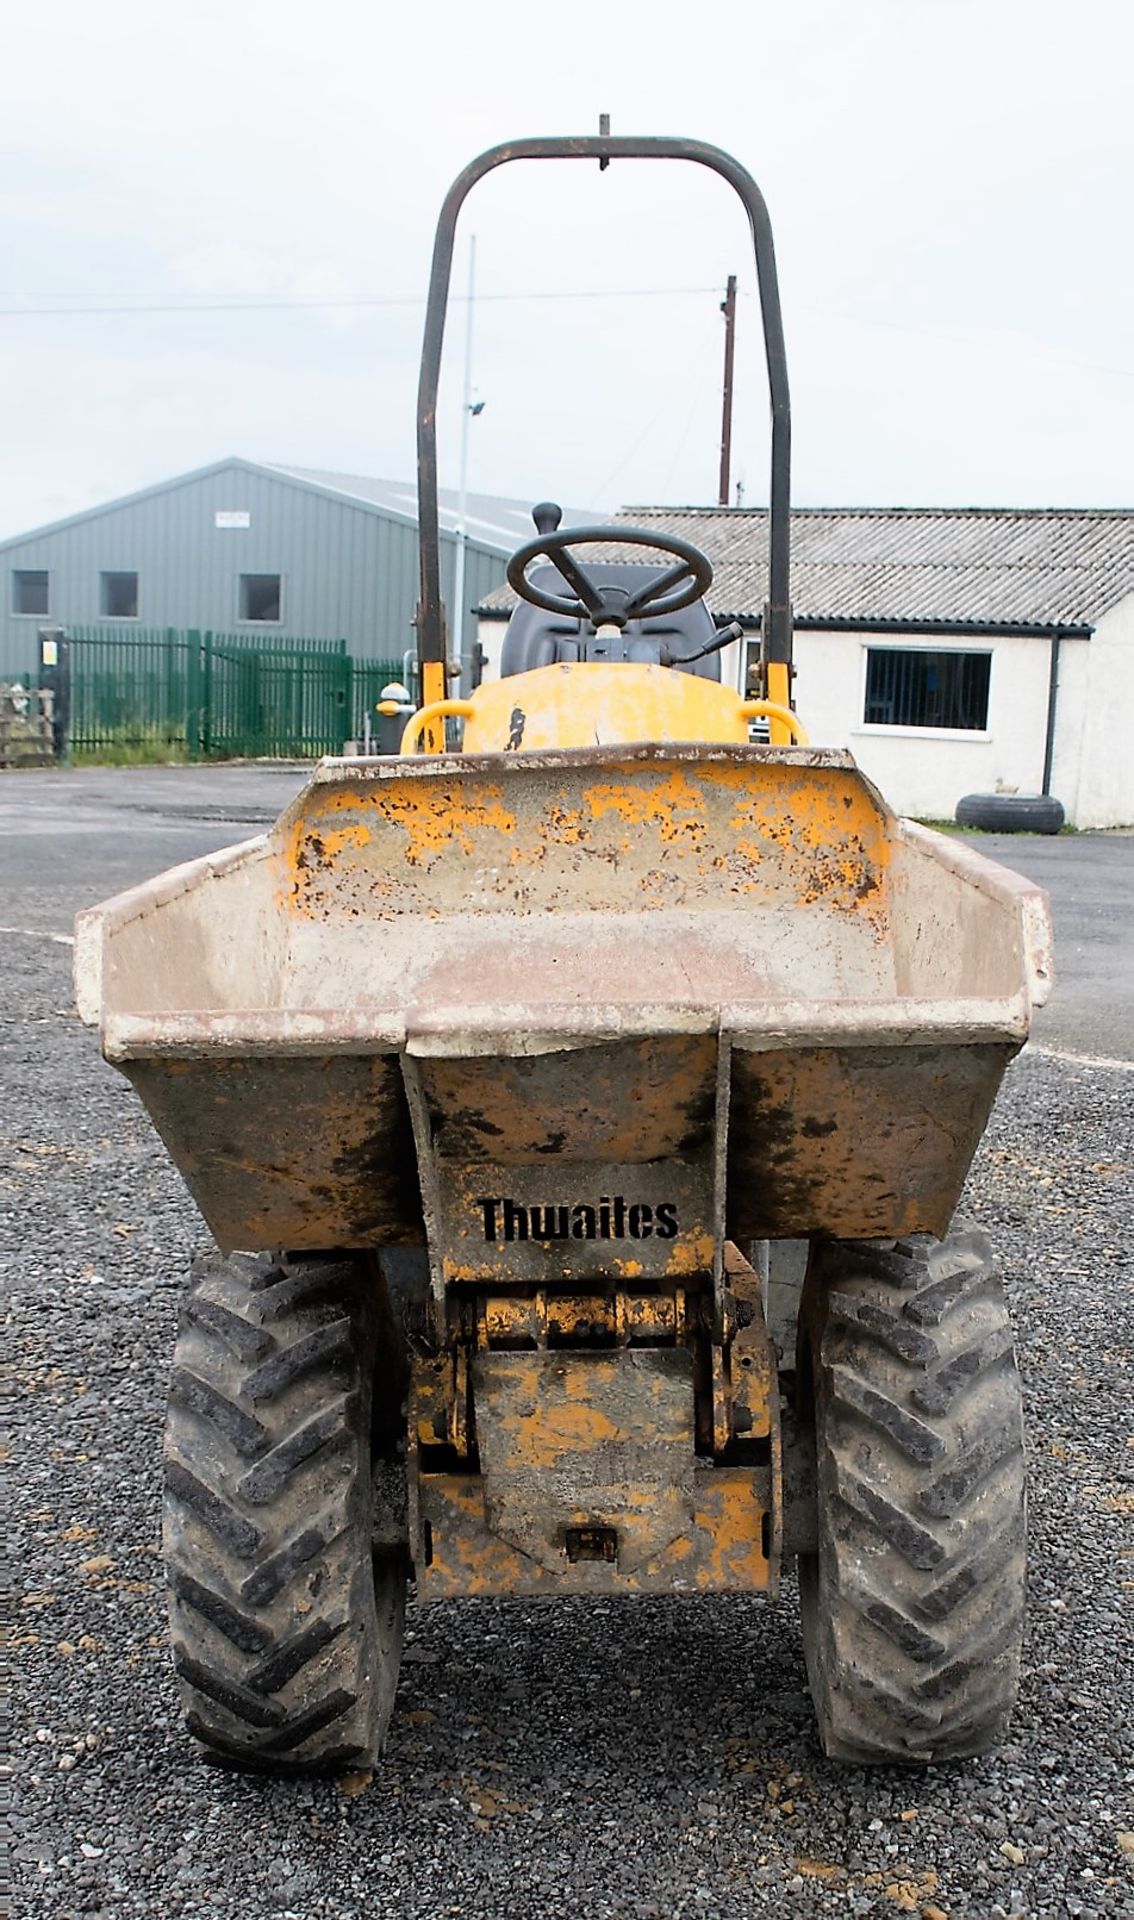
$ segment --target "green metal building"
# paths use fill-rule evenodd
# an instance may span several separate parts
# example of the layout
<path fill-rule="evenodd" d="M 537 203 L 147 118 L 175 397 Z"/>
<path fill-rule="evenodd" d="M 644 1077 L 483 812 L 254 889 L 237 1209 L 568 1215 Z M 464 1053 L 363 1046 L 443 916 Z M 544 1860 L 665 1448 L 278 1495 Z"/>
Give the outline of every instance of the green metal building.
<path fill-rule="evenodd" d="M 228 459 L 0 543 L 0 680 L 30 676 L 38 669 L 40 627 L 211 631 L 278 648 L 294 641 L 345 641 L 347 652 L 358 659 L 400 660 L 414 645 L 413 617 L 418 595 L 416 496 L 412 486 L 357 476 Z M 506 557 L 533 532 L 527 509 L 522 503 L 473 495 L 467 500 L 464 590 L 459 648 L 450 615 L 451 651 L 469 657 L 476 645 L 475 606 L 504 579 Z M 455 495 L 442 496 L 442 560 L 450 600 L 456 560 Z"/>

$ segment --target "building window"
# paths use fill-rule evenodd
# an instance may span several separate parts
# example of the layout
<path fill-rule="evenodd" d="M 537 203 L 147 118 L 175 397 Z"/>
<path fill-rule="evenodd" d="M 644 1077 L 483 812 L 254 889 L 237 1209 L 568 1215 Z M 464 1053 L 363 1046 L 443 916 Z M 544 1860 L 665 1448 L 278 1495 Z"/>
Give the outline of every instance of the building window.
<path fill-rule="evenodd" d="M 987 652 L 936 651 L 924 649 L 869 648 L 867 662 L 864 725 L 920 728 L 985 731 L 987 723 L 991 654 Z"/>
<path fill-rule="evenodd" d="M 120 619 L 136 619 L 138 615 L 138 572 L 119 572 L 103 571 L 100 575 L 100 614 L 105 617 Z"/>
<path fill-rule="evenodd" d="M 49 575 L 47 570 L 15 569 L 12 574 L 12 612 L 17 615 L 45 617 L 49 614 Z"/>
<path fill-rule="evenodd" d="M 279 623 L 281 617 L 281 576 L 277 574 L 240 574 L 239 616 L 242 621 Z"/>

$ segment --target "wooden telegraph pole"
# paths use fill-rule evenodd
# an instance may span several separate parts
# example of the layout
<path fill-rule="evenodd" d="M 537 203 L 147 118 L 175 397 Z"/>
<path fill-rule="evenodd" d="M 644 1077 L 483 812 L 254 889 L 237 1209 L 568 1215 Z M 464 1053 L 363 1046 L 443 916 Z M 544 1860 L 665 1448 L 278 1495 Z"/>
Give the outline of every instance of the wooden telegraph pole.
<path fill-rule="evenodd" d="M 733 385 L 737 281 L 735 275 L 728 275 L 726 296 L 720 308 L 725 320 L 725 344 L 722 423 L 718 504 L 724 507 L 729 505 L 732 425 Z"/>

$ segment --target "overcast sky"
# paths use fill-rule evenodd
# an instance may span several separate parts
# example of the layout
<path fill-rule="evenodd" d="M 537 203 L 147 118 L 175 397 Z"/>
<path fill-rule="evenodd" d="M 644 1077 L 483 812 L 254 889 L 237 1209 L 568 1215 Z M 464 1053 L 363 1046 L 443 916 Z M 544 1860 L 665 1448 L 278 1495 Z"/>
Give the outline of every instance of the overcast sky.
<path fill-rule="evenodd" d="M 1133 9 L 1129 0 L 624 0 L 620 8 L 438 0 L 40 0 L 7 14 L 3 35 L 0 537 L 229 454 L 396 477 L 413 475 L 417 360 L 433 223 L 448 181 L 477 150 L 517 134 L 593 132 L 604 109 L 615 132 L 692 134 L 732 149 L 763 186 L 776 235 L 793 397 L 796 501 L 803 504 L 1131 505 L 1134 464 Z M 455 284 L 463 291 L 469 233 L 478 236 L 473 380 L 486 408 L 471 426 L 471 488 L 593 507 L 716 499 L 725 277 L 741 278 L 734 470 L 750 505 L 766 501 L 766 400 L 749 240 L 739 203 L 716 177 L 687 166 L 510 166 L 476 189 L 462 220 Z M 443 482 L 457 483 L 464 305 L 451 308 L 441 415 Z"/>

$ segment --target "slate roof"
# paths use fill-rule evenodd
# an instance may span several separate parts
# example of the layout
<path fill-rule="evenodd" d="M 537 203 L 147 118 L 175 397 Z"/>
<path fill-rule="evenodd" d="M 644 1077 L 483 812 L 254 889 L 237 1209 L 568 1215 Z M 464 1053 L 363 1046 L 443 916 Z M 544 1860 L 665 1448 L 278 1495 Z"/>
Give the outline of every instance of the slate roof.
<path fill-rule="evenodd" d="M 904 624 L 955 622 L 976 626 L 1089 627 L 1134 589 L 1134 509 L 1027 509 L 825 508 L 794 510 L 792 517 L 792 599 L 797 622 Z M 766 591 L 767 512 L 761 508 L 636 507 L 623 509 L 614 519 L 680 535 L 707 552 L 716 576 L 708 598 L 716 615 L 753 622 L 759 618 Z M 508 589 L 501 588 L 485 602 L 484 612 L 505 612 L 514 602 Z"/>

